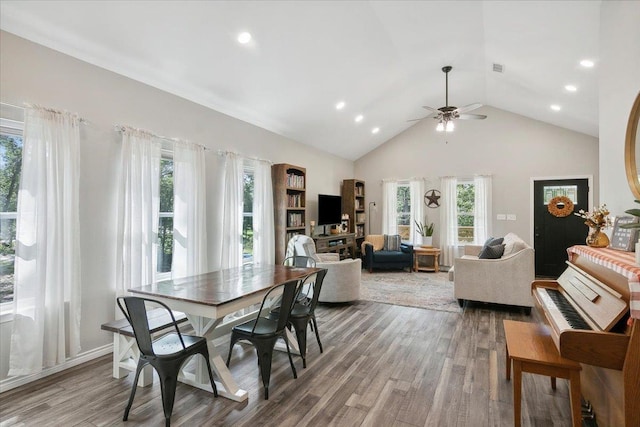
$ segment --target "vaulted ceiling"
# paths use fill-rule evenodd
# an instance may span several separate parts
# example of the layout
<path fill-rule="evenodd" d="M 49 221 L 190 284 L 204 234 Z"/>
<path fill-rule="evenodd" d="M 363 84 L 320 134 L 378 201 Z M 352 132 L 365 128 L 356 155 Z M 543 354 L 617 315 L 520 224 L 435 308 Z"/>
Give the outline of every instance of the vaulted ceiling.
<path fill-rule="evenodd" d="M 449 76 L 449 104 L 460 106 L 478 102 L 593 136 L 598 136 L 598 74 L 600 1 L 256 1 L 1 1 L 0 6 L 1 29 L 182 97 L 308 145 L 354 160 L 415 124 L 407 120 L 429 115 L 421 106 L 441 107 L 445 105 L 445 80 L 441 68 L 446 65 L 454 66 Z M 236 36 L 245 30 L 253 35 L 251 42 L 241 45 Z M 589 69 L 579 65 L 581 59 L 591 59 L 596 65 Z M 503 65 L 503 73 L 493 72 L 493 63 Z M 568 84 L 576 86 L 575 93 L 564 88 Z M 346 104 L 340 111 L 335 108 L 340 100 Z M 551 104 L 559 105 L 561 111 L 552 111 Z M 360 114 L 364 117 L 358 124 L 354 119 Z"/>

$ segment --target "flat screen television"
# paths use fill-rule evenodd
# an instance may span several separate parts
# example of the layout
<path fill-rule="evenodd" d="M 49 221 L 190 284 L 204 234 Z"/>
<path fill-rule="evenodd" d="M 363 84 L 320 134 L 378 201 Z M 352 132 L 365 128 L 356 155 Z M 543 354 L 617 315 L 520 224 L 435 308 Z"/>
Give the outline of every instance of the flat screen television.
<path fill-rule="evenodd" d="M 328 195 L 318 194 L 318 225 L 327 225 L 340 224 L 342 215 L 341 196 Z"/>

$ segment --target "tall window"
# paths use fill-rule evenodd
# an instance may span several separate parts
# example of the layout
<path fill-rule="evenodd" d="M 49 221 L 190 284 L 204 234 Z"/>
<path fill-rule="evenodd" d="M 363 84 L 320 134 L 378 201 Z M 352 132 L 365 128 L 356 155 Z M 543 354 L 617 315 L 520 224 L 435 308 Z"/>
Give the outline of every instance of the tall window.
<path fill-rule="evenodd" d="M 398 183 L 397 190 L 397 216 L 398 234 L 400 234 L 402 240 L 410 240 L 411 216 L 411 197 L 409 183 Z"/>
<path fill-rule="evenodd" d="M 253 262 L 253 245 L 254 241 L 253 222 L 253 207 L 255 176 L 253 168 L 245 167 L 243 174 L 243 227 L 242 231 L 243 253 L 243 262 L 244 264 Z"/>
<path fill-rule="evenodd" d="M 0 304 L 13 301 L 14 287 L 14 269 L 16 234 L 17 198 L 22 160 L 22 131 L 0 127 L 0 134 Z"/>
<path fill-rule="evenodd" d="M 475 194 L 475 187 L 473 181 L 458 181 L 457 186 L 457 213 L 458 235 L 458 242 L 463 243 L 474 242 L 474 216 Z"/>
<path fill-rule="evenodd" d="M 169 154 L 164 154 L 161 160 L 160 177 L 160 204 L 158 236 L 158 240 L 159 246 L 158 248 L 157 273 L 167 273 L 171 272 L 173 251 L 173 215 L 174 207 L 173 163 L 173 159 Z"/>

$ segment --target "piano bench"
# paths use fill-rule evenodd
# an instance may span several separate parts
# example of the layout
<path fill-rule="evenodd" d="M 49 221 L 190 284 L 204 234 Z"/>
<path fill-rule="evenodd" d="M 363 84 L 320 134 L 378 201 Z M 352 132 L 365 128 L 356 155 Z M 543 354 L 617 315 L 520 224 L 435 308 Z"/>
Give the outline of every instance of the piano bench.
<path fill-rule="evenodd" d="M 568 379 L 570 383 L 570 397 L 573 427 L 578 427 L 582 426 L 581 410 L 580 374 L 581 366 L 578 362 L 561 357 L 546 326 L 541 324 L 507 320 L 503 320 L 506 343 L 506 379 L 510 381 L 511 373 L 511 364 L 513 363 L 514 426 L 519 427 L 521 423 L 521 403 L 522 373 L 527 372 L 551 377 L 551 385 L 555 390 L 555 378 L 561 378 Z"/>

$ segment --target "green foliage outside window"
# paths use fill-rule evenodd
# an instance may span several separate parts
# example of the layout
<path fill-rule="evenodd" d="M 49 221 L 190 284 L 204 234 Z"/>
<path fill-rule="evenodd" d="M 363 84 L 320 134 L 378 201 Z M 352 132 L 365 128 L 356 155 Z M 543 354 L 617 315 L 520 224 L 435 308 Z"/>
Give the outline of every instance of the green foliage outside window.
<path fill-rule="evenodd" d="M 172 216 L 161 216 L 159 220 L 158 237 L 159 241 L 158 260 L 157 272 L 167 272 L 171 271 L 173 247 L 173 217 Z M 174 200 L 173 169 L 173 160 L 166 158 L 161 159 L 160 174 L 160 213 L 173 213 Z"/>
<path fill-rule="evenodd" d="M 17 209 L 17 199 L 22 159 L 22 137 L 2 134 L 0 138 L 0 211 L 4 213 L 15 213 Z M 8 302 L 13 300 L 14 270 L 16 231 L 16 221 L 14 217 L 0 219 L 0 302 Z"/>
<path fill-rule="evenodd" d="M 250 259 L 253 255 L 253 198 L 255 181 L 254 183 L 254 174 L 249 171 L 245 171 L 243 178 L 243 228 L 242 232 L 243 248 L 243 259 Z"/>
<path fill-rule="evenodd" d="M 475 194 L 475 186 L 471 183 L 461 183 L 457 185 L 457 200 L 458 222 L 458 240 L 462 242 L 470 242 L 474 240 L 474 216 Z"/>

